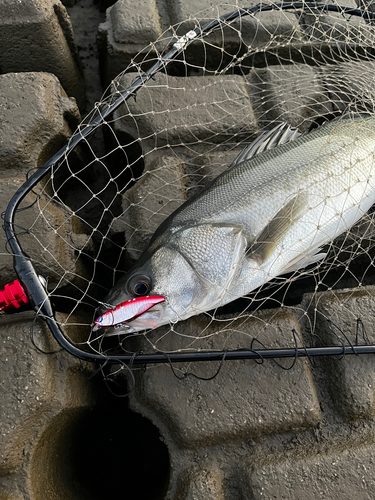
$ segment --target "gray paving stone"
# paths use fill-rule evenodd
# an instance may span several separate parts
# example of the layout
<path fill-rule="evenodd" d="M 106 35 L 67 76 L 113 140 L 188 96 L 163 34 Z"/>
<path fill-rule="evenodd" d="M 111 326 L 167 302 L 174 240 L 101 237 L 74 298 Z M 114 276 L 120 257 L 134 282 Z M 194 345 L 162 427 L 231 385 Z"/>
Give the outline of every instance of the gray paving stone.
<path fill-rule="evenodd" d="M 154 0 L 143 0 L 140 2 L 132 2 L 128 0 L 118 0 L 115 4 L 107 9 L 106 21 L 99 25 L 98 38 L 98 45 L 101 56 L 101 74 L 103 80 L 107 86 L 120 72 L 125 70 L 132 60 L 148 43 L 156 41 L 169 26 L 168 18 L 163 19 Z M 166 23 L 165 27 L 161 24 Z"/>
<path fill-rule="evenodd" d="M 373 333 L 373 319 L 375 311 L 375 287 L 369 286 L 358 289 L 327 292 L 318 294 L 310 305 L 309 314 L 317 335 L 322 339 L 324 345 L 348 345 L 350 341 L 355 346 L 358 318 L 363 322 L 364 330 L 359 324 L 359 343 L 363 345 L 367 343 L 374 345 L 375 337 Z M 357 356 L 350 356 L 327 359 L 325 365 L 328 375 L 330 391 L 338 411 L 348 419 L 367 418 L 373 418 L 375 414 L 375 378 L 374 357 L 370 353 Z M 364 331 L 368 340 L 363 337 Z"/>
<path fill-rule="evenodd" d="M 375 63 L 362 61 L 350 61 L 328 68 L 322 67 L 320 71 L 331 102 L 333 111 L 345 112 L 349 109 L 358 112 L 374 112 L 374 89 L 372 84 L 375 73 Z"/>
<path fill-rule="evenodd" d="M 332 104 L 328 94 L 323 85 L 322 79 L 317 69 L 306 65 L 298 64 L 285 66 L 270 66 L 266 68 L 252 69 L 248 77 L 249 91 L 257 117 L 262 125 L 270 127 L 276 121 L 285 121 L 301 131 L 307 131 L 316 118 L 332 113 Z"/>
<path fill-rule="evenodd" d="M 40 469 L 37 475 L 33 474 L 32 469 L 41 456 L 48 454 L 51 466 L 54 459 L 57 466 L 59 452 L 63 452 L 62 448 L 55 448 L 53 439 L 46 441 L 40 447 L 40 440 L 47 430 L 57 438 L 68 423 L 72 426 L 82 413 L 94 403 L 91 389 L 78 361 L 64 353 L 48 356 L 37 351 L 31 343 L 30 339 L 31 331 L 36 344 L 45 351 L 55 350 L 57 346 L 44 322 L 34 320 L 34 313 L 28 312 L 0 318 L 0 350 L 1 356 L 0 375 L 1 397 L 0 482 L 0 497 L 14 499 L 22 498 L 26 500 L 33 499 L 35 491 L 52 493 L 48 498 L 61 498 L 57 496 L 59 486 L 64 491 L 64 484 L 43 484 L 43 474 Z"/>
<path fill-rule="evenodd" d="M 169 366 L 158 366 L 148 369 L 138 376 L 135 390 L 130 399 L 130 407 L 152 420 L 157 425 L 167 426 L 170 439 L 178 445 L 189 448 L 220 443 L 230 440 L 304 429 L 314 427 L 320 420 L 319 404 L 307 362 L 301 360 L 289 371 L 285 371 L 271 363 L 258 364 L 254 361 L 225 361 L 216 379 L 209 381 L 190 376 L 184 377 L 182 370 L 207 378 L 215 374 L 219 363 L 192 363 L 187 366 L 174 365 L 175 373 L 182 379 L 175 378 Z M 291 314 L 266 311 L 257 318 L 251 318 L 246 322 L 239 320 L 227 326 L 226 331 L 215 336 L 216 330 L 224 325 L 204 324 L 204 319 L 194 318 L 174 326 L 174 332 L 157 329 L 140 348 L 146 350 L 150 343 L 163 352 L 191 349 L 225 349 L 250 347 L 252 338 L 256 337 L 268 346 L 293 345 L 291 330 L 300 330 L 296 318 Z M 195 335 L 212 337 L 209 341 L 195 339 Z"/>
<path fill-rule="evenodd" d="M 59 0 L 30 0 L 17 2 L 13 0 L 3 0 L 0 5 L 0 45 L 2 49 L 0 53 L 0 73 L 41 71 L 53 73 L 57 76 L 68 95 L 75 97 L 79 105 L 83 109 L 85 102 L 85 92 L 83 78 L 74 42 L 74 37 L 69 17 L 64 7 Z"/>
<path fill-rule="evenodd" d="M 329 43 L 333 40 L 348 44 L 348 40 L 356 41 L 361 39 L 361 30 L 368 32 L 366 28 L 366 22 L 362 17 L 356 16 L 351 16 L 349 25 L 347 22 L 348 18 L 339 13 L 330 12 L 328 16 L 321 13 L 318 16 L 316 10 L 312 8 L 311 13 L 303 13 L 301 17 L 301 25 L 304 35 L 309 42 L 315 44 L 317 40 L 322 40 L 326 43 Z M 358 3 L 354 0 L 343 0 L 337 4 L 343 7 L 358 8 Z"/>
<path fill-rule="evenodd" d="M 112 223 L 111 230 L 115 233 L 124 233 L 127 244 L 126 252 L 131 259 L 137 259 L 146 246 L 153 233 L 164 220 L 186 200 L 184 181 L 185 174 L 179 159 L 172 156 L 165 156 L 156 160 L 147 170 L 145 174 L 130 190 L 126 191 L 122 197 L 122 215 Z"/>
<path fill-rule="evenodd" d="M 155 147 L 189 145 L 192 150 L 199 147 L 200 143 L 205 140 L 217 145 L 226 141 L 246 139 L 258 130 L 247 91 L 247 85 L 243 77 L 235 75 L 204 77 L 191 77 L 187 79 L 172 77 L 162 74 L 157 74 L 154 80 L 138 93 L 136 101 L 130 99 L 115 112 L 115 120 L 114 129 L 116 133 L 123 133 L 143 139 L 140 144 L 145 155 L 154 150 Z M 120 80 L 119 89 L 126 89 L 134 79 L 133 74 L 127 74 Z"/>
<path fill-rule="evenodd" d="M 185 472 L 180 479 L 182 484 L 173 500 L 224 500 L 226 497 L 222 471 L 214 465 L 209 465 L 203 468 L 196 468 L 192 467 Z"/>
<path fill-rule="evenodd" d="M 40 166 L 52 156 L 59 148 L 63 146 L 72 132 L 71 127 L 76 127 L 81 119 L 74 99 L 68 98 L 56 77 L 50 74 L 30 72 L 32 73 L 10 73 L 0 76 L 0 110 L 1 114 L 0 131 L 0 154 L 1 170 L 12 169 L 25 173 L 36 166 Z"/>
<path fill-rule="evenodd" d="M 219 15 L 231 12 L 236 9 L 234 5 L 218 5 L 223 2 L 196 1 L 186 2 L 179 1 L 168 3 L 168 9 L 153 0 L 142 0 L 143 11 L 151 15 L 141 15 L 138 5 L 128 0 L 118 0 L 114 6 L 108 9 L 106 22 L 99 26 L 99 42 L 102 61 L 102 73 L 103 79 L 107 84 L 129 65 L 138 53 L 147 45 L 156 41 L 163 34 L 164 41 L 157 42 L 156 46 L 159 51 L 166 47 L 169 42 L 175 42 L 178 38 L 197 26 L 194 21 L 188 21 L 192 17 L 199 17 L 201 26 Z M 230 62 L 232 55 L 238 55 L 244 42 L 249 46 L 256 48 L 266 45 L 271 39 L 282 41 L 300 38 L 300 31 L 297 19 L 294 14 L 277 11 L 263 14 L 260 21 L 246 17 L 223 30 L 226 50 L 222 51 L 222 32 L 214 33 L 205 38 L 208 43 L 204 47 L 200 41 L 193 42 L 185 52 L 185 60 L 193 63 L 198 69 L 204 67 L 210 71 L 214 71 Z M 150 47 L 148 58 L 155 57 L 156 52 L 154 48 Z M 254 0 L 246 6 L 253 6 L 258 3 Z M 184 65 L 180 65 L 178 71 L 185 71 Z M 176 28 L 170 29 L 174 24 Z"/>
<path fill-rule="evenodd" d="M 352 449 L 332 454 L 324 454 L 304 460 L 289 460 L 280 464 L 269 464 L 254 469 L 250 467 L 248 475 L 249 485 L 248 494 L 250 498 L 255 500 L 276 498 L 280 500 L 294 498 L 301 500 L 312 500 L 324 498 L 332 500 L 351 500 L 356 497 L 365 500 L 369 500 L 373 498 L 375 484 L 374 463 L 374 446 L 361 449 Z"/>
<path fill-rule="evenodd" d="M 5 210 L 10 199 L 17 190 L 26 180 L 26 173 L 45 162 L 63 146 L 72 132 L 71 126 L 75 127 L 79 119 L 79 114 L 74 99 L 68 98 L 55 76 L 43 73 L 11 73 L 0 76 L 0 110 L 2 119 L 0 125 L 0 187 L 1 211 Z M 52 279 L 52 284 L 56 282 L 65 270 L 71 273 L 85 273 L 77 257 L 75 248 L 83 248 L 90 240 L 83 225 L 60 205 L 47 202 L 43 196 L 38 203 L 16 215 L 15 222 L 20 228 L 31 229 L 30 234 L 24 234 L 20 239 L 25 249 L 41 266 L 40 270 Z M 0 260 L 1 285 L 15 278 L 11 256 L 5 250 L 5 237 L 4 232 L 0 238 L 1 251 Z M 22 206 L 31 205 L 36 199 L 32 194 L 27 196 Z"/>

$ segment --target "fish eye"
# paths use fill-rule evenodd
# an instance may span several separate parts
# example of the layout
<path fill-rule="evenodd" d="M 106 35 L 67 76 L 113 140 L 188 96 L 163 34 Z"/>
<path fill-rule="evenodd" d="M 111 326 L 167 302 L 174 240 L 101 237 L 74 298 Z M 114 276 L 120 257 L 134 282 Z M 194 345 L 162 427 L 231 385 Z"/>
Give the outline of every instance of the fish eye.
<path fill-rule="evenodd" d="M 129 292 L 134 295 L 139 296 L 143 296 L 148 294 L 151 289 L 151 284 L 152 286 L 151 280 L 148 276 L 144 275 L 134 275 L 130 280 L 128 286 Z"/>

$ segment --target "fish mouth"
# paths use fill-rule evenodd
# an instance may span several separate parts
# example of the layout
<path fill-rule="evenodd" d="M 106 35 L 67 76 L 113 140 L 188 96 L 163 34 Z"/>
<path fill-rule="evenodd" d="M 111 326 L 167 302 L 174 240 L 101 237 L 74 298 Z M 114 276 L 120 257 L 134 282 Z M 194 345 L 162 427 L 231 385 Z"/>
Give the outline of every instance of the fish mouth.
<path fill-rule="evenodd" d="M 158 304 L 166 300 L 163 296 L 144 296 L 142 297 L 132 298 L 118 305 L 114 308 L 107 311 L 102 315 L 95 319 L 95 324 L 91 331 L 96 331 L 102 328 L 106 328 L 110 327 L 115 329 L 122 328 L 123 330 L 131 332 L 134 329 L 128 324 L 133 323 L 140 318 L 144 318 L 140 323 L 145 325 L 142 329 L 151 328 L 156 328 L 159 319 L 161 314 L 161 309 L 154 309 L 150 312 L 146 312 Z"/>

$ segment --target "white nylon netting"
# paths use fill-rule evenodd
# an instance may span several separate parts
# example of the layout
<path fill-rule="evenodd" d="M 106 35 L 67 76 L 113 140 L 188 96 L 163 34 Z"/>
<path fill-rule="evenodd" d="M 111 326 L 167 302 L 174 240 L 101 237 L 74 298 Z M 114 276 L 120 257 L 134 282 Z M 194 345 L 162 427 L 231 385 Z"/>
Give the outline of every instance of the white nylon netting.
<path fill-rule="evenodd" d="M 371 208 L 362 219 L 323 248 L 329 254 L 323 261 L 290 274 L 277 277 L 244 297 L 188 320 L 133 334 L 106 337 L 104 328 L 92 333 L 93 320 L 98 316 L 99 304 L 113 285 L 137 260 L 160 223 L 186 200 L 227 168 L 242 149 L 263 132 L 284 121 L 304 133 L 340 115 L 350 112 L 374 114 L 375 39 L 372 21 L 342 13 L 321 12 L 307 6 L 298 10 L 262 12 L 222 24 L 221 29 L 192 42 L 181 55 L 150 80 L 99 127 L 95 135 L 81 141 L 52 172 L 51 177 L 35 188 L 37 203 L 31 209 L 36 216 L 27 233 L 20 236 L 22 246 L 48 281 L 48 291 L 64 331 L 83 348 L 97 352 L 120 353 L 222 349 L 269 346 L 271 333 L 276 335 L 273 345 L 294 346 L 293 331 L 298 333 L 298 343 L 311 346 L 320 333 L 316 323 L 318 316 L 334 322 L 332 311 L 345 309 L 353 321 L 349 328 L 353 336 L 359 320 L 367 320 L 349 306 L 351 296 L 373 296 L 374 262 L 374 222 Z M 160 40 L 151 42 L 112 84 L 101 101 L 81 125 L 81 129 L 117 98 L 140 75 L 167 52 L 168 47 L 187 31 L 238 7 L 235 3 L 225 3 L 213 7 L 168 30 Z M 334 306 L 319 308 L 322 293 L 328 291 Z M 22 228 L 23 212 L 19 212 L 15 222 Z M 286 329 L 285 336 L 277 340 L 277 334 Z"/>

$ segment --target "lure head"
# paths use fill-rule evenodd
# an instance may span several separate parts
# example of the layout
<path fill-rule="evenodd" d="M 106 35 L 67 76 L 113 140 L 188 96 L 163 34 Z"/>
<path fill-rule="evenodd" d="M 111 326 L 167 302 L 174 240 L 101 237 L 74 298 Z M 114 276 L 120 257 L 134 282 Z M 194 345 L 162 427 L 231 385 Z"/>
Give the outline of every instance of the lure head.
<path fill-rule="evenodd" d="M 114 310 L 109 310 L 95 320 L 95 325 L 93 329 L 93 331 L 95 331 L 99 329 L 99 328 L 111 326 L 114 324 L 113 311 Z"/>

